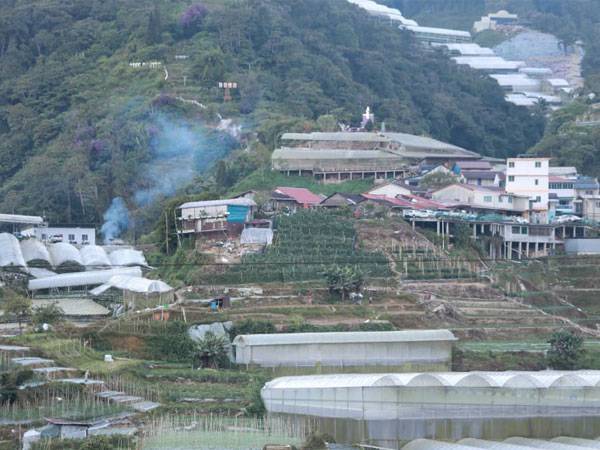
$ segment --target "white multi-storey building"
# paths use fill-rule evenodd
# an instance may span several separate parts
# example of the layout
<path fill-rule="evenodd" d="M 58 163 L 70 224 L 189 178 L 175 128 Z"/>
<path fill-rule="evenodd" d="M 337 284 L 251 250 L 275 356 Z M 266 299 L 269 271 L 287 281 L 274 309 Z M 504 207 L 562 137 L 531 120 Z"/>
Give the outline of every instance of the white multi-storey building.
<path fill-rule="evenodd" d="M 521 158 L 510 158 L 507 160 L 506 183 L 506 192 L 528 197 L 530 201 L 529 208 L 530 221 L 534 223 L 546 223 L 548 219 L 549 191 L 549 162 L 550 158 L 538 157 L 525 157 Z"/>

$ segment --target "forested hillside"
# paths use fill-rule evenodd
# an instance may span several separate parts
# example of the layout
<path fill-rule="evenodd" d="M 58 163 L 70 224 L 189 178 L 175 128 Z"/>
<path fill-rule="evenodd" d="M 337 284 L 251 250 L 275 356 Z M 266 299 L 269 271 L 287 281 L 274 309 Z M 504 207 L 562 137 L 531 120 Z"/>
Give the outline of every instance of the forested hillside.
<path fill-rule="evenodd" d="M 543 132 L 543 119 L 503 101 L 503 93 L 492 80 L 456 66 L 437 53 L 424 53 L 411 36 L 370 18 L 364 12 L 342 0 L 209 0 L 193 4 L 185 0 L 3 0 L 0 4 L 0 210 L 47 215 L 52 222 L 98 223 L 112 198 L 123 195 L 130 207 L 137 208 L 171 194 L 193 181 L 192 193 L 202 188 L 204 181 L 195 178 L 238 145 L 228 134 L 215 130 L 219 115 L 240 120 L 246 131 L 256 131 L 263 145 L 255 144 L 250 134 L 250 149 L 263 148 L 260 159 L 251 150 L 230 173 L 229 184 L 265 163 L 265 152 L 274 146 L 281 130 L 326 127 L 338 120 L 356 124 L 365 105 L 373 106 L 379 121 L 385 121 L 388 129 L 427 134 L 484 153 L 502 156 L 522 152 L 536 143 Z M 218 81 L 237 81 L 239 89 L 233 91 L 233 101 L 224 105 Z M 160 61 L 162 66 L 130 66 L 134 63 Z"/>

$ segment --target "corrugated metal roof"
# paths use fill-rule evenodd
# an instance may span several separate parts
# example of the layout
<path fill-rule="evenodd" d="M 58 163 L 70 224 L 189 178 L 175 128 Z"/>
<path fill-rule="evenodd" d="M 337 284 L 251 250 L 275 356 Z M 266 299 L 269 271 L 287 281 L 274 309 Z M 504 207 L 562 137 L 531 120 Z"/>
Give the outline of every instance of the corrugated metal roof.
<path fill-rule="evenodd" d="M 411 342 L 454 341 L 458 339 L 448 330 L 407 330 L 403 331 L 373 332 L 339 332 L 305 333 L 267 334 L 243 335 L 237 336 L 234 341 L 234 345 L 260 346 L 273 345 L 287 345 L 318 344 L 325 343 L 329 344 L 344 343 Z"/>
<path fill-rule="evenodd" d="M 18 239 L 14 235 L 7 233 L 0 233 L 0 267 L 26 267 L 26 263 L 22 254 Z"/>
<path fill-rule="evenodd" d="M 479 160 L 475 161 L 471 160 L 465 161 L 456 161 L 455 165 L 459 167 L 460 169 L 465 170 L 491 170 L 492 166 L 490 162 L 486 161 Z"/>
<path fill-rule="evenodd" d="M 37 279 L 30 280 L 28 284 L 28 289 L 31 290 L 71 287 L 100 285 L 106 282 L 112 277 L 116 275 L 125 275 L 141 277 L 142 273 L 140 267 L 126 267 L 124 268 L 68 273 Z"/>
<path fill-rule="evenodd" d="M 244 206 L 255 207 L 256 203 L 252 200 L 247 198 L 237 198 L 233 199 L 213 200 L 205 201 L 187 202 L 178 207 L 179 209 L 188 208 L 198 208 L 214 206 Z"/>
<path fill-rule="evenodd" d="M 66 314 L 64 315 L 74 317 L 77 316 L 105 316 L 110 314 L 110 310 L 89 299 L 34 299 L 32 302 L 32 308 L 36 309 L 37 308 L 48 306 L 55 303 Z"/>
<path fill-rule="evenodd" d="M 11 214 L 0 214 L 0 222 L 7 223 L 29 224 L 34 225 L 40 225 L 44 223 L 43 217 L 37 216 L 31 216 Z"/>
<path fill-rule="evenodd" d="M 321 198 L 317 195 L 313 193 L 309 190 L 305 188 L 287 187 L 277 187 L 274 192 L 284 195 L 293 199 L 298 203 L 303 204 L 317 204 L 321 202 Z"/>
<path fill-rule="evenodd" d="M 282 140 L 305 141 L 336 141 L 359 142 L 373 142 L 377 143 L 382 142 L 388 142 L 391 140 L 383 134 L 375 132 L 313 132 L 309 133 L 284 133 L 281 138 Z"/>
<path fill-rule="evenodd" d="M 303 160 L 308 159 L 317 161 L 320 160 L 338 160 L 349 159 L 353 160 L 366 159 L 400 159 L 400 156 L 392 153 L 380 150 L 353 150 L 331 149 L 288 148 L 284 147 L 275 150 L 272 155 L 272 159 Z"/>

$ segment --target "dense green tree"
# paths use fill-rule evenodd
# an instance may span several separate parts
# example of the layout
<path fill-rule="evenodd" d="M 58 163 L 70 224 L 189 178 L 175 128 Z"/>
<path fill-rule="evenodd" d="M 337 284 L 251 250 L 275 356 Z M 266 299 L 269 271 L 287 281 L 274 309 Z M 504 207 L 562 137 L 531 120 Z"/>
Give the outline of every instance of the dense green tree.
<path fill-rule="evenodd" d="M 547 361 L 550 368 L 557 370 L 572 370 L 576 369 L 583 352 L 583 338 L 570 331 L 563 330 L 553 333 L 549 341 L 550 349 L 547 353 Z"/>

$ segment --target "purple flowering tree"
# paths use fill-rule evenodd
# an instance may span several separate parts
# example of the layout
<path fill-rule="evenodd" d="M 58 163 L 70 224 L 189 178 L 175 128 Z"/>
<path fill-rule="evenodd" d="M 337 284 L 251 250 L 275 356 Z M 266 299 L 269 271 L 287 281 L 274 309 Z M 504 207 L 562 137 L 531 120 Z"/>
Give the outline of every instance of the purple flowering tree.
<path fill-rule="evenodd" d="M 195 3 L 185 10 L 181 15 L 179 19 L 179 23 L 185 30 L 190 31 L 197 31 L 201 25 L 203 20 L 208 13 L 208 10 L 204 4 L 200 3 Z"/>

